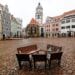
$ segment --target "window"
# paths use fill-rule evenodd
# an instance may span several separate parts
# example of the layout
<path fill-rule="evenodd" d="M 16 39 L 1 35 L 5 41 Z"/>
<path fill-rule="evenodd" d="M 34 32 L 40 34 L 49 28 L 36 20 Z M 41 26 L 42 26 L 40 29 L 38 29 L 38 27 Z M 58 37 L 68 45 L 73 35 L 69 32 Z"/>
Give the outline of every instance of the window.
<path fill-rule="evenodd" d="M 40 19 L 40 15 L 38 15 L 38 19 Z"/>
<path fill-rule="evenodd" d="M 34 29 L 34 33 L 36 34 L 36 26 Z"/>
<path fill-rule="evenodd" d="M 61 27 L 61 29 L 65 29 L 65 27 Z"/>
<path fill-rule="evenodd" d="M 48 29 L 47 30 L 48 32 Z"/>
<path fill-rule="evenodd" d="M 70 21 L 70 19 L 68 19 L 67 18 L 66 23 L 69 23 Z"/>
<path fill-rule="evenodd" d="M 41 30 L 42 34 L 44 30 L 43 29 L 42 27 Z"/>
<path fill-rule="evenodd" d="M 67 29 L 71 27 L 70 26 L 66 26 Z"/>
<path fill-rule="evenodd" d="M 31 35 L 33 30 L 31 26 Z"/>
<path fill-rule="evenodd" d="M 58 24 L 55 25 L 58 26 Z"/>
<path fill-rule="evenodd" d="M 75 25 L 72 25 L 72 28 L 75 28 Z"/>
<path fill-rule="evenodd" d="M 0 13 L 1 15 L 1 11 L 0 9 Z"/>
<path fill-rule="evenodd" d="M 5 29 L 8 30 L 8 29 L 9 28 Z"/>
<path fill-rule="evenodd" d="M 72 22 L 75 22 L 75 19 L 72 19 Z"/>
<path fill-rule="evenodd" d="M 60 23 L 64 24 L 65 22 L 65 20 L 64 20 Z"/>
<path fill-rule="evenodd" d="M 50 27 L 50 25 L 47 26 Z"/>
<path fill-rule="evenodd" d="M 60 29 L 56 28 L 56 32 L 57 31 Z"/>
<path fill-rule="evenodd" d="M 50 37 L 50 34 L 49 35 Z"/>
<path fill-rule="evenodd" d="M 54 34 L 55 36 L 57 35 L 55 34 Z"/>
<path fill-rule="evenodd" d="M 52 29 L 52 31 L 55 31 L 55 29 Z"/>
<path fill-rule="evenodd" d="M 55 24 L 52 25 L 55 26 Z"/>
<path fill-rule="evenodd" d="M 36 31 L 35 32 L 35 27 L 32 27 L 32 32 L 35 33 Z"/>

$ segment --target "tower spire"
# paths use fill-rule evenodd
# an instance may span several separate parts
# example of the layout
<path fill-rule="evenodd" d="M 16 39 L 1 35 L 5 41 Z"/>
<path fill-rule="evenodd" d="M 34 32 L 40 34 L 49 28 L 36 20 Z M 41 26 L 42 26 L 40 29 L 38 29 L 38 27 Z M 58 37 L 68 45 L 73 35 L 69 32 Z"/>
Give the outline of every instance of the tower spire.
<path fill-rule="evenodd" d="M 40 2 L 37 4 L 40 5 Z"/>

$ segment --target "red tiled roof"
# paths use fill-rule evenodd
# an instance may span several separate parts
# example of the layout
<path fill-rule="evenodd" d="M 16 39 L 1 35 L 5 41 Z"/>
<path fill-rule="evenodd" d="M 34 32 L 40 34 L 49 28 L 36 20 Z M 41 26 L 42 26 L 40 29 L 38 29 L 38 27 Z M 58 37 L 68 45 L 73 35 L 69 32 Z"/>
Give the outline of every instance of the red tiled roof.
<path fill-rule="evenodd" d="M 29 24 L 32 25 L 38 25 L 39 23 L 33 18 L 32 18 Z"/>
<path fill-rule="evenodd" d="M 75 10 L 70 10 L 72 11 L 64 12 L 63 16 L 64 15 L 70 15 L 71 13 L 71 15 L 74 14 L 75 14 Z"/>

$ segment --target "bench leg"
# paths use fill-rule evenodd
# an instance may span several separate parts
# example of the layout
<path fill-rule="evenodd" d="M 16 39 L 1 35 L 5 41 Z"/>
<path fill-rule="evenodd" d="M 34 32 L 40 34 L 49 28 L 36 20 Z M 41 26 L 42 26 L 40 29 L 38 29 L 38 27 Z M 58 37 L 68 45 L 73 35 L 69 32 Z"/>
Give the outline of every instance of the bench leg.
<path fill-rule="evenodd" d="M 51 67 L 51 61 L 49 61 L 48 65 L 49 63 L 49 70 Z"/>
<path fill-rule="evenodd" d="M 60 67 L 61 60 L 58 60 L 58 64 Z"/>
<path fill-rule="evenodd" d="M 45 70 L 47 66 L 47 61 L 45 61 Z"/>
<path fill-rule="evenodd" d="M 31 71 L 32 69 L 32 62 L 30 60 L 29 63 L 30 67 L 29 67 Z"/>
<path fill-rule="evenodd" d="M 36 69 L 36 65 L 34 61 L 34 69 Z"/>
<path fill-rule="evenodd" d="M 19 66 L 20 70 L 22 68 L 21 63 L 21 61 L 18 61 Z"/>

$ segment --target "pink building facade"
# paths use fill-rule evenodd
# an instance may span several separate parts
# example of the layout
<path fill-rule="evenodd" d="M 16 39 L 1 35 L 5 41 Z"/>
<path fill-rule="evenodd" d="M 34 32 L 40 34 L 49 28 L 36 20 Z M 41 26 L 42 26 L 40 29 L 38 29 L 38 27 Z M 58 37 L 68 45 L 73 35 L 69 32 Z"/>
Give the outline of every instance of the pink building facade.
<path fill-rule="evenodd" d="M 58 37 L 60 33 L 61 29 L 60 31 L 61 28 L 60 23 L 60 16 L 55 16 L 57 17 L 47 17 L 46 21 L 44 25 L 45 31 L 45 37 Z"/>

